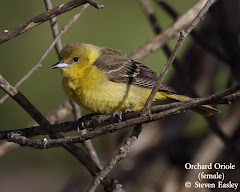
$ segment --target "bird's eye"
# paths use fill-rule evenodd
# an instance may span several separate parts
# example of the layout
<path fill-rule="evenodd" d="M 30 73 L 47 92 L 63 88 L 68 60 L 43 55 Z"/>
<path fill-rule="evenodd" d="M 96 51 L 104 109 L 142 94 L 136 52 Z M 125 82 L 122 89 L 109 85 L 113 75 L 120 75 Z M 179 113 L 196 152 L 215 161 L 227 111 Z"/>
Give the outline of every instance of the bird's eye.
<path fill-rule="evenodd" d="M 73 60 L 75 62 L 76 62 L 80 59 L 78 57 L 74 57 Z"/>

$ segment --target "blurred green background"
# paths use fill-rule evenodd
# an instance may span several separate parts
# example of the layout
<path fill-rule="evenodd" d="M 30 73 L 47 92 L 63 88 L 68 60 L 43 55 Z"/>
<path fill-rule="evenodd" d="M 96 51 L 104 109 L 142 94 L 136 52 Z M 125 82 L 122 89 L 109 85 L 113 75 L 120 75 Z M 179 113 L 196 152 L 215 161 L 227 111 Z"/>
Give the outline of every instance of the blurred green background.
<path fill-rule="evenodd" d="M 62 37 L 63 46 L 73 42 L 82 42 L 119 49 L 129 54 L 152 38 L 154 34 L 137 0 L 100 0 L 99 2 L 105 5 L 104 9 L 98 10 L 90 6 L 80 18 Z M 37 150 L 30 148 L 22 147 L 0 159 L 0 185 L 10 179 L 15 182 L 17 180 L 22 185 L 20 175 L 24 172 L 29 172 L 29 178 L 35 177 L 36 171 L 42 172 L 42 180 L 47 181 L 50 173 L 53 183 L 52 190 L 61 189 L 62 185 L 54 185 L 54 181 L 65 181 L 75 170 L 81 166 L 77 160 L 60 148 L 56 148 L 47 150 Z M 0 46 L 0 53 L 1 57 L 0 72 L 7 81 L 13 85 L 17 82 L 34 66 L 45 51 L 53 39 L 49 22 L 48 21 L 5 43 Z M 55 109 L 67 99 L 62 90 L 61 83 L 61 75 L 59 71 L 49 69 L 50 66 L 56 63 L 58 59 L 54 48 L 42 63 L 43 67 L 39 69 L 26 81 L 18 88 L 39 111 L 45 115 Z M 1 1 L 0 16 L 1 20 L 0 31 L 11 29 L 45 11 L 45 7 L 43 1 L 21 0 L 23 1 Z M 32 120 L 27 113 L 26 113 L 10 98 L 0 105 L 0 130 L 15 129 L 26 127 Z M 166 61 L 166 58 L 161 50 L 146 58 L 143 62 L 159 73 Z M 193 5 L 198 0 L 188 0 L 180 1 L 170 0 L 168 1 L 179 13 L 183 13 Z M 173 21 L 155 4 L 153 4 L 158 18 L 163 28 L 166 28 Z M 76 14 L 80 8 L 78 7 L 71 11 L 58 16 L 57 20 L 60 28 L 66 24 L 72 16 Z M 100 140 L 94 139 L 94 145 L 101 151 Z M 52 0 L 54 7 L 67 1 L 62 1 Z M 170 46 L 175 47 L 176 39 L 171 41 Z M 0 98 L 6 94 L 2 91 L 0 91 Z M 44 171 L 48 176 L 44 179 Z M 172 75 L 169 72 L 167 79 Z"/>

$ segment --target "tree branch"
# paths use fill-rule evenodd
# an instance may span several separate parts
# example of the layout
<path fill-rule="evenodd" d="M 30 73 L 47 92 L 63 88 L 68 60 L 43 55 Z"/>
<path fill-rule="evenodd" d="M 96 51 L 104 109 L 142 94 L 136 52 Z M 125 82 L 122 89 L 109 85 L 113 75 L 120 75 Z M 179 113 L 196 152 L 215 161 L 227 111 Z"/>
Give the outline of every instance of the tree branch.
<path fill-rule="evenodd" d="M 20 25 L 10 30 L 5 30 L 5 32 L 1 33 L 0 36 L 0 44 L 1 44 L 25 32 L 31 29 L 48 20 L 56 16 L 73 9 L 83 4 L 89 3 L 90 4 L 95 7 L 95 8 L 100 9 L 104 7 L 103 5 L 94 0 L 73 0 L 59 6 L 45 12 Z"/>
<path fill-rule="evenodd" d="M 203 18 L 208 10 L 211 6 L 216 0 L 208 0 L 207 2 L 201 10 L 200 12 L 185 30 L 180 33 L 180 37 L 171 55 L 163 69 L 151 93 L 146 102 L 142 113 L 146 115 L 149 110 L 151 103 L 159 88 L 163 81 L 163 80 L 167 73 L 170 67 L 178 53 L 179 49 L 182 47 L 183 43 L 186 38 L 194 28 Z"/>
<path fill-rule="evenodd" d="M 101 169 L 103 168 L 103 167 L 99 158 L 95 149 L 94 148 L 91 140 L 87 140 L 82 143 L 85 148 L 87 151 L 90 157 L 97 166 Z M 76 122 L 80 117 L 81 119 L 81 110 L 79 105 L 72 101 L 70 101 L 73 109 L 74 119 Z M 87 130 L 85 129 L 83 130 L 81 130 L 77 133 L 80 135 L 82 135 L 87 134 Z"/>
<path fill-rule="evenodd" d="M 0 131 L 0 140 L 7 139 L 7 136 L 10 132 L 14 131 L 21 132 L 24 136 L 28 138 L 39 135 L 45 135 L 51 132 L 69 132 L 75 130 L 76 125 L 76 121 L 70 121 L 59 124 L 54 124 L 50 126 L 38 126 L 27 128 L 21 129 L 17 129 L 5 131 Z M 100 130 L 94 130 L 94 132 L 89 132 L 87 137 L 85 134 L 83 139 L 79 142 L 83 142 L 85 140 L 89 139 L 94 138 L 103 134 L 110 133 L 114 132 L 114 127 L 110 130 L 107 129 L 107 126 L 111 127 L 111 123 L 109 122 L 113 122 L 113 120 L 112 116 L 103 116 L 105 117 L 100 116 L 96 116 L 96 119 L 91 119 L 83 118 L 86 116 L 83 116 L 82 121 L 84 125 L 85 128 L 89 128 L 94 129 L 97 127 L 101 126 L 106 126 L 102 133 L 102 129 L 105 127 L 102 127 L 100 132 Z M 235 93 L 226 94 L 228 95 L 212 101 L 208 102 L 206 103 L 208 104 L 230 104 L 237 101 L 240 101 L 240 93 L 239 91 L 231 90 Z M 159 113 L 173 108 L 182 106 L 185 103 L 181 102 L 174 102 L 176 103 L 172 103 L 163 105 L 159 105 L 151 107 L 151 114 Z M 143 110 L 139 110 L 139 111 L 130 112 L 125 114 L 123 114 L 123 120 L 122 122 L 129 119 L 133 119 L 139 117 L 142 111 Z M 152 120 L 157 120 L 154 116 Z M 195 101 L 200 99 L 196 99 L 191 101 Z M 54 120 L 55 119 L 55 115 L 53 115 Z M 117 125 L 115 122 L 113 125 Z M 137 123 L 139 122 L 138 120 Z M 128 126 L 127 124 L 126 127 Z"/>
<path fill-rule="evenodd" d="M 10 141 L 14 142 L 14 137 L 12 137 L 11 132 L 20 133 L 20 136 L 26 137 L 26 139 L 21 137 L 17 142 L 21 145 L 28 146 L 39 149 L 44 149 L 54 147 L 64 146 L 65 144 L 76 143 L 81 143 L 86 140 L 94 138 L 104 134 L 109 134 L 124 128 L 153 121 L 165 118 L 178 113 L 187 109 L 201 105 L 210 104 L 217 101 L 225 98 L 225 97 L 229 98 L 233 93 L 234 99 L 238 98 L 239 101 L 240 96 L 239 92 L 235 93 L 240 89 L 240 85 L 239 84 L 222 92 L 217 94 L 214 94 L 208 97 L 204 98 L 193 99 L 189 101 L 170 104 L 164 106 L 164 111 L 154 113 L 154 110 L 158 111 L 162 106 L 155 106 L 151 112 L 152 116 L 141 116 L 142 110 L 137 111 L 126 114 L 123 118 L 124 120 L 118 123 L 108 123 L 104 125 L 99 129 L 93 131 L 83 135 L 73 137 L 69 137 L 51 140 L 46 141 L 42 140 L 28 140 L 27 137 L 31 137 L 37 135 L 44 135 L 50 132 L 57 131 L 67 132 L 75 129 L 76 125 L 76 121 L 66 122 L 61 124 L 57 124 L 49 126 L 37 127 L 16 130 L 4 131 L 0 131 L 0 139 L 5 139 L 10 138 L 9 142 Z M 82 122 L 86 128 L 96 123 L 96 120 L 90 120 L 86 119 Z M 104 120 L 100 120 L 98 125 L 94 125 L 97 126 L 102 124 Z M 111 118 L 107 120 L 112 121 Z M 9 134 L 12 138 L 8 137 Z"/>
<path fill-rule="evenodd" d="M 135 60 L 140 61 L 153 52 L 157 51 L 159 49 L 164 45 L 171 39 L 174 37 L 188 25 L 189 25 L 200 11 L 206 2 L 206 0 L 199 0 L 196 4 L 183 15 L 179 17 L 177 21 L 175 22 L 170 26 L 163 32 L 161 34 L 157 35 L 154 37 L 144 45 L 132 53 L 130 54 L 130 58 Z"/>
<path fill-rule="evenodd" d="M 131 147 L 136 141 L 138 137 L 141 132 L 142 126 L 142 124 L 135 126 L 133 131 L 130 137 L 127 138 L 121 146 L 118 153 L 97 175 L 94 179 L 88 190 L 88 192 L 94 192 L 100 183 L 109 173 L 117 164 L 120 161 L 129 153 Z"/>
<path fill-rule="evenodd" d="M 58 18 L 54 17 L 50 19 L 50 23 L 54 39 L 55 39 L 59 32 L 57 21 L 57 19 Z M 58 41 L 57 41 L 55 45 L 55 49 L 58 55 L 59 55 L 60 52 L 63 46 L 62 47 L 62 42 L 60 38 L 59 39 Z M 44 0 L 45 5 L 47 10 L 48 11 L 52 9 L 53 9 L 53 8 L 51 0 Z"/>
<path fill-rule="evenodd" d="M 9 142 L 6 141 L 6 142 L 0 144 L 0 158 L 4 157 L 5 155 L 13 151 L 17 148 L 19 147 L 19 145 L 15 143 Z"/>
<path fill-rule="evenodd" d="M 30 103 L 24 95 L 15 88 L 13 87 L 0 75 L 0 88 L 2 89 L 14 99 L 39 125 L 45 126 L 49 126 L 51 125 L 47 119 Z M 89 171 L 94 177 L 98 171 L 99 173 L 100 169 L 99 168 L 84 151 L 84 150 L 80 148 L 75 145 L 71 144 L 68 145 L 64 144 L 63 147 L 65 149 L 78 159 Z M 106 177 L 103 182 L 104 187 L 110 191 L 112 191 L 118 184 L 116 181 L 109 177 Z M 55 139 L 62 139 L 64 138 L 60 133 L 56 133 L 50 132 L 49 133 L 50 138 Z"/>
<path fill-rule="evenodd" d="M 73 23 L 77 21 L 78 17 L 79 18 L 89 5 L 90 4 L 85 4 L 84 6 L 80 8 L 79 12 L 71 19 L 70 20 L 60 31 L 54 40 L 49 46 L 47 49 L 38 61 L 33 67 L 23 78 L 18 81 L 14 87 L 17 88 L 26 80 L 39 68 L 43 65 L 41 64 L 45 58 L 46 58 L 49 53 L 53 48 L 55 45 L 59 40 L 62 35 L 70 28 Z M 1 104 L 9 97 L 7 93 L 6 95 L 1 98 L 0 100 L 0 104 Z"/>
<path fill-rule="evenodd" d="M 154 10 L 151 4 L 150 0 L 139 0 L 139 2 L 141 6 L 152 27 L 157 34 L 161 32 L 161 29 L 157 21 L 156 17 L 154 13 Z M 185 72 L 176 58 L 173 64 L 176 70 L 176 74 L 181 78 L 182 78 L 184 85 L 194 98 L 195 97 L 199 97 L 195 90 L 190 86 L 190 82 L 189 75 L 185 74 Z M 208 123 L 210 127 L 222 140 L 226 145 L 226 146 L 230 146 L 230 140 L 222 131 L 218 125 L 215 118 L 213 117 L 205 117 L 205 118 Z M 156 1 L 175 19 L 177 19 L 178 15 L 175 10 L 172 9 L 166 2 L 162 1 Z M 199 41 L 203 44 L 209 44 L 206 40 L 205 38 L 201 38 L 201 41 L 199 36 L 197 32 L 192 31 L 191 34 L 195 39 L 195 40 L 199 42 Z M 164 51 L 170 58 L 171 52 L 167 45 L 164 45 L 163 48 Z M 212 49 L 211 51 L 215 53 L 213 50 L 217 50 L 217 47 L 211 47 Z"/>
<path fill-rule="evenodd" d="M 48 114 L 47 113 L 46 119 L 52 124 L 57 123 L 61 121 L 67 117 L 67 116 L 71 114 L 72 110 L 72 106 L 71 106 L 69 101 L 67 99 L 65 102 L 56 109 Z M 6 142 L 0 144 L 0 158 L 13 151 L 19 147 L 19 145 L 15 143 L 6 141 Z M 37 124 L 36 122 L 32 122 L 28 125 L 31 126 L 37 126 Z M 47 132 L 46 134 L 48 134 Z"/>
<path fill-rule="evenodd" d="M 205 38 L 198 32 L 194 30 L 191 33 L 192 36 L 197 43 L 201 46 L 209 51 L 215 56 L 225 62 L 229 62 L 229 58 L 225 55 L 221 49 L 212 42 Z M 176 11 L 169 5 L 165 2 L 161 0 L 156 0 L 157 3 L 170 15 L 173 19 L 177 19 L 178 17 L 178 15 Z"/>

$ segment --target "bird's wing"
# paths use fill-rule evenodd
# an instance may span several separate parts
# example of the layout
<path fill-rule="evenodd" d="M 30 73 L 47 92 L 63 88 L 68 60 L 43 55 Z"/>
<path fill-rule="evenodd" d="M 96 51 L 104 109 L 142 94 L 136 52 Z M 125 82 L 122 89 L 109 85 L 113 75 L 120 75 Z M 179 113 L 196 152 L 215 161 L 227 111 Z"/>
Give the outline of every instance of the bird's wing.
<path fill-rule="evenodd" d="M 106 75 L 111 81 L 131 84 L 142 87 L 149 88 L 153 88 L 158 78 L 156 72 L 155 72 L 148 67 L 136 61 L 128 59 L 126 55 L 122 52 L 117 50 L 115 50 L 108 48 L 102 48 L 101 51 L 101 56 L 95 61 L 94 65 Z M 163 91 L 172 93 L 176 92 L 170 87 L 163 84 L 159 87 L 159 91 Z"/>

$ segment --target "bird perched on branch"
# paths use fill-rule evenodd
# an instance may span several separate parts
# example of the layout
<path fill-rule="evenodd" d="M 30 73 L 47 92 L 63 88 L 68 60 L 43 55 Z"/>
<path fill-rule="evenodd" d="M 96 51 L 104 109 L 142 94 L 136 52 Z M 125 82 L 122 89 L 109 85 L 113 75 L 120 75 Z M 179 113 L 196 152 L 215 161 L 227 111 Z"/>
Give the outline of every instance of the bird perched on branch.
<path fill-rule="evenodd" d="M 51 67 L 51 69 L 60 68 L 63 75 L 62 84 L 66 95 L 72 100 L 81 106 L 94 112 L 104 114 L 113 114 L 121 110 L 131 109 L 133 111 L 143 108 L 145 103 L 153 88 L 158 78 L 155 72 L 148 67 L 136 61 L 127 58 L 126 54 L 120 51 L 109 48 L 95 46 L 90 44 L 78 43 L 73 43 L 66 46 L 60 53 L 60 61 Z M 154 98 L 154 101 L 158 100 L 181 101 L 186 101 L 192 99 L 186 96 L 177 94 L 171 87 L 162 84 L 159 89 Z M 216 112 L 220 112 L 218 110 L 208 105 L 200 105 L 191 109 L 203 115 L 211 115 Z"/>

